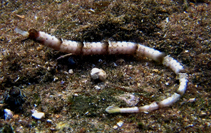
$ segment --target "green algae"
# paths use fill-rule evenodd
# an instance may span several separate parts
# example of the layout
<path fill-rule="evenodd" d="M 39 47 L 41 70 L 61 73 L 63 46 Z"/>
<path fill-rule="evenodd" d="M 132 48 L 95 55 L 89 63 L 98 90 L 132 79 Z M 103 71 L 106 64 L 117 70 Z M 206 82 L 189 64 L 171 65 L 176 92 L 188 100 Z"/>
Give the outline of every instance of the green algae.
<path fill-rule="evenodd" d="M 114 96 L 115 95 L 119 93 L 115 88 L 107 88 L 101 91 L 96 95 L 90 96 L 85 96 L 81 95 L 77 96 L 69 96 L 67 102 L 70 104 L 69 109 L 72 112 L 74 112 L 82 116 L 84 115 L 90 117 L 95 117 L 102 114 L 103 113 L 105 113 L 105 108 L 106 108 L 112 104 L 114 101 L 117 105 L 121 105 L 122 101 L 119 101 L 115 99 L 112 95 Z"/>

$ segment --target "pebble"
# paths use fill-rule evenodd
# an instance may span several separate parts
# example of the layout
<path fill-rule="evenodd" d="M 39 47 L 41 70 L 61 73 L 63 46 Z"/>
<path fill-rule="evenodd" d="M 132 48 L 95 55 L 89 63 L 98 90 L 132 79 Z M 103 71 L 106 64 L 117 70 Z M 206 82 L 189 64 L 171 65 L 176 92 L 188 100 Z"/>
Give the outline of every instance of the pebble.
<path fill-rule="evenodd" d="M 202 111 L 201 110 L 200 116 L 203 117 L 201 116 L 206 116 L 208 114 L 206 112 Z"/>
<path fill-rule="evenodd" d="M 57 81 L 59 78 L 55 76 L 53 80 L 53 81 Z"/>
<path fill-rule="evenodd" d="M 73 74 L 73 69 L 69 69 L 68 73 L 71 74 Z"/>
<path fill-rule="evenodd" d="M 124 122 L 120 120 L 117 124 L 119 127 L 122 127 Z"/>
<path fill-rule="evenodd" d="M 23 19 L 25 18 L 25 15 L 22 15 L 16 14 L 17 17 Z"/>
<path fill-rule="evenodd" d="M 116 130 L 118 127 L 117 125 L 114 125 L 113 128 L 114 129 Z"/>
<path fill-rule="evenodd" d="M 53 123 L 51 119 L 48 119 L 45 121 L 52 124 Z"/>
<path fill-rule="evenodd" d="M 107 76 L 105 71 L 101 69 L 97 68 L 94 68 L 92 69 L 90 74 L 92 79 L 95 80 L 105 81 Z"/>
<path fill-rule="evenodd" d="M 191 98 L 187 101 L 191 103 L 196 101 L 196 98 Z"/>
<path fill-rule="evenodd" d="M 101 87 L 97 85 L 93 87 L 97 90 L 100 90 L 101 88 Z"/>
<path fill-rule="evenodd" d="M 32 117 L 36 119 L 41 119 L 45 117 L 45 113 L 44 112 L 40 112 L 34 109 L 32 111 Z"/>
<path fill-rule="evenodd" d="M 80 95 L 77 93 L 72 94 L 77 97 L 78 96 Z"/>
<path fill-rule="evenodd" d="M 4 109 L 4 114 L 5 120 L 9 120 L 10 119 L 13 117 L 13 112 L 9 109 Z"/>

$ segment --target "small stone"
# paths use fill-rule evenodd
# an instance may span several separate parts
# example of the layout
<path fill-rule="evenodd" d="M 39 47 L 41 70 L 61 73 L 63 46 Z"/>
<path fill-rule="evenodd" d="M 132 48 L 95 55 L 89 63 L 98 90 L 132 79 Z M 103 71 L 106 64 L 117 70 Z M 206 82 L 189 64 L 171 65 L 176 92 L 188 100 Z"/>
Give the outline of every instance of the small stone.
<path fill-rule="evenodd" d="M 73 95 L 77 97 L 78 96 L 80 96 L 76 93 L 74 94 Z"/>
<path fill-rule="evenodd" d="M 69 69 L 68 73 L 71 74 L 73 74 L 73 69 Z"/>
<path fill-rule="evenodd" d="M 115 67 L 119 66 L 114 62 L 113 65 Z"/>
<path fill-rule="evenodd" d="M 41 45 L 37 47 L 37 51 L 41 51 L 44 47 L 45 46 Z"/>
<path fill-rule="evenodd" d="M 45 117 L 45 113 L 44 112 L 40 112 L 34 109 L 32 110 L 32 114 L 33 112 L 32 117 L 36 119 L 41 119 Z"/>
<path fill-rule="evenodd" d="M 15 119 L 18 119 L 19 115 L 15 114 L 17 115 L 13 115 L 14 120 Z"/>
<path fill-rule="evenodd" d="M 13 116 L 13 112 L 12 111 L 8 109 L 4 109 L 4 114 L 5 120 L 8 120 L 12 118 Z"/>
<path fill-rule="evenodd" d="M 190 51 L 188 50 L 183 51 L 186 53 L 187 53 Z"/>
<path fill-rule="evenodd" d="M 164 84 L 168 86 L 170 84 L 167 82 Z"/>
<path fill-rule="evenodd" d="M 53 123 L 51 119 L 48 119 L 45 121 L 52 124 Z"/>
<path fill-rule="evenodd" d="M 157 69 L 153 69 L 152 72 L 154 72 L 158 73 L 160 71 Z"/>
<path fill-rule="evenodd" d="M 196 98 L 191 98 L 187 101 L 191 103 L 196 101 Z"/>
<path fill-rule="evenodd" d="M 98 62 L 101 63 L 104 61 L 101 59 L 99 59 Z"/>
<path fill-rule="evenodd" d="M 59 0 L 55 0 L 56 3 L 61 3 L 63 1 Z"/>
<path fill-rule="evenodd" d="M 117 124 L 119 127 L 122 127 L 124 122 L 120 120 Z"/>
<path fill-rule="evenodd" d="M 47 71 L 51 71 L 51 67 L 48 66 L 47 69 Z"/>
<path fill-rule="evenodd" d="M 113 128 L 114 129 L 116 130 L 118 127 L 117 125 L 114 125 Z"/>
<path fill-rule="evenodd" d="M 201 116 L 206 116 L 208 114 L 206 112 L 202 111 L 201 110 L 200 116 L 203 117 Z"/>
<path fill-rule="evenodd" d="M 53 80 L 53 81 L 57 81 L 58 79 L 59 78 L 55 76 Z"/>
<path fill-rule="evenodd" d="M 101 87 L 97 85 L 93 87 L 97 90 L 100 90 L 101 88 Z"/>
<path fill-rule="evenodd" d="M 195 125 L 193 124 L 189 124 L 185 127 L 187 128 L 188 127 L 193 127 Z"/>
<path fill-rule="evenodd" d="M 105 81 L 105 80 L 107 76 L 105 71 L 101 69 L 97 68 L 94 68 L 92 69 L 90 74 L 92 79 L 95 80 Z"/>
<path fill-rule="evenodd" d="M 25 18 L 25 15 L 22 15 L 16 14 L 17 17 L 23 19 Z"/>

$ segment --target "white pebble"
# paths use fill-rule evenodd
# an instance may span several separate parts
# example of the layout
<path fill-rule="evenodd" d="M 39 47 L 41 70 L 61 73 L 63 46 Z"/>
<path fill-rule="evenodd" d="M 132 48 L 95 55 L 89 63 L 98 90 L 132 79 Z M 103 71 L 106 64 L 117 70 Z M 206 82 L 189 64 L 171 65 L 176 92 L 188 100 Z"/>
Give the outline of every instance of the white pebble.
<path fill-rule="evenodd" d="M 76 97 L 80 95 L 76 93 L 73 95 L 76 96 Z"/>
<path fill-rule="evenodd" d="M 196 101 L 196 98 L 191 98 L 187 101 L 191 103 Z"/>
<path fill-rule="evenodd" d="M 4 109 L 4 112 L 5 120 L 8 120 L 12 118 L 13 116 L 13 112 L 12 111 L 8 109 Z"/>
<path fill-rule="evenodd" d="M 101 69 L 97 68 L 94 68 L 92 69 L 90 74 L 92 79 L 97 80 L 98 79 L 102 81 L 106 81 L 105 80 L 107 76 L 105 71 Z"/>
<path fill-rule="evenodd" d="M 45 113 L 44 112 L 40 112 L 36 110 L 33 109 L 32 112 L 32 117 L 36 119 L 41 119 L 45 117 Z"/>
<path fill-rule="evenodd" d="M 118 127 L 117 125 L 114 125 L 113 128 L 114 129 L 116 130 Z"/>
<path fill-rule="evenodd" d="M 97 90 L 100 90 L 101 88 L 101 87 L 97 85 L 93 87 Z"/>
<path fill-rule="evenodd" d="M 119 127 L 122 127 L 124 122 L 120 120 L 117 124 Z"/>
<path fill-rule="evenodd" d="M 73 74 L 73 69 L 69 69 L 68 73 L 71 74 Z"/>
<path fill-rule="evenodd" d="M 53 81 L 57 81 L 58 79 L 59 78 L 55 76 L 53 80 Z"/>
<path fill-rule="evenodd" d="M 50 123 L 54 123 L 53 122 L 51 119 L 47 119 L 46 122 Z"/>

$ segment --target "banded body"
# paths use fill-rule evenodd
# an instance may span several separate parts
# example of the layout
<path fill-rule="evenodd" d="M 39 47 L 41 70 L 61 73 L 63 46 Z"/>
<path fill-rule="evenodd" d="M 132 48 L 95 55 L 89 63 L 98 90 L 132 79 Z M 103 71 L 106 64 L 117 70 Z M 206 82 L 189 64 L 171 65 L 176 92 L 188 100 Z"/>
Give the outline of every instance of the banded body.
<path fill-rule="evenodd" d="M 146 57 L 155 61 L 159 62 L 168 67 L 178 76 L 180 82 L 179 87 L 176 92 L 169 97 L 161 101 L 151 103 L 151 104 L 140 107 L 124 108 L 115 107 L 111 106 L 105 110 L 109 113 L 127 113 L 142 112 L 155 110 L 159 108 L 166 107 L 167 107 L 178 101 L 181 96 L 185 93 L 188 81 L 188 76 L 185 72 L 184 74 L 184 69 L 182 65 L 176 60 L 168 55 L 166 57 L 164 53 L 163 53 L 155 49 L 139 44 L 131 42 L 119 41 L 114 41 L 92 42 L 80 42 L 62 39 L 60 39 L 41 31 L 36 31 L 35 29 L 31 29 L 27 32 L 28 31 L 23 31 L 17 28 L 15 30 L 16 32 L 21 34 L 29 39 L 34 40 L 34 41 L 62 52 L 69 53 L 76 55 L 85 55 L 108 54 L 126 54 L 135 55 L 139 57 Z"/>

